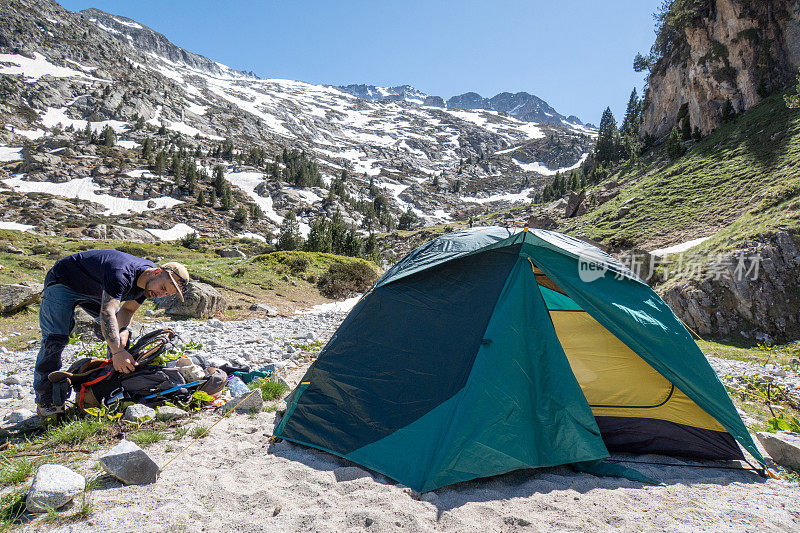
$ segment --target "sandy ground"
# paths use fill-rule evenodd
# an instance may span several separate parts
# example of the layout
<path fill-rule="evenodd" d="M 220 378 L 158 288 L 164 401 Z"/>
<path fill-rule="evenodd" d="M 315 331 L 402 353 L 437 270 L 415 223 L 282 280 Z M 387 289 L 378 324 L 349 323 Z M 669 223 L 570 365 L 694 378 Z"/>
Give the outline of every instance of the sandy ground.
<path fill-rule="evenodd" d="M 226 418 L 164 470 L 156 485 L 123 487 L 106 477 L 92 496 L 96 512 L 87 522 L 58 526 L 58 531 L 259 531 L 602 531 L 800 531 L 800 491 L 797 483 L 763 479 L 751 471 L 721 468 L 740 463 L 688 462 L 660 456 L 613 456 L 618 460 L 672 463 L 676 466 L 628 464 L 666 486 L 651 486 L 623 479 L 575 473 L 566 468 L 524 470 L 447 487 L 421 496 L 383 476 L 369 472 L 329 454 L 283 441 L 269 444 L 276 414 L 263 412 L 255 416 L 236 415 Z M 190 443 L 188 435 L 178 443 L 162 441 L 147 449 L 160 465 L 177 453 L 178 446 Z M 302 376 L 302 367 L 288 377 L 293 385 Z M 198 423 L 208 424 L 216 418 L 206 414 Z M 40 524 L 29 529 L 46 529 Z M 167 453 L 167 445 L 177 448 Z"/>
<path fill-rule="evenodd" d="M 270 411 L 253 415 L 233 415 L 225 419 L 168 466 L 154 485 L 124 487 L 108 476 L 99 478 L 98 487 L 91 495 L 95 511 L 87 521 L 55 525 L 37 521 L 23 526 L 29 531 L 146 531 L 150 532 L 217 531 L 458 531 L 800 531 L 800 485 L 780 480 L 766 480 L 734 463 L 688 462 L 660 456 L 614 456 L 615 460 L 668 463 L 675 466 L 625 463 L 665 485 L 646 485 L 624 479 L 578 474 L 565 467 L 521 471 L 451 486 L 420 496 L 393 481 L 326 453 L 286 442 L 268 443 L 277 416 Z M 345 313 L 327 312 L 293 318 L 218 324 L 189 322 L 176 325 L 186 337 L 204 342 L 214 354 L 233 360 L 248 358 L 255 365 L 273 360 L 290 362 L 285 353 L 287 344 L 329 334 Z M 0 372 L 18 371 L 26 389 L 31 385 L 23 367 L 31 368 L 34 351 L 3 355 Z M 179 441 L 165 440 L 145 448 L 160 466 L 193 440 L 188 434 Z M 33 407 L 30 393 L 25 390 L 22 399 L 0 400 L 1 411 L 24 406 Z M 89 478 L 100 476 L 96 453 L 87 459 L 80 471 Z M 221 415 L 206 411 L 186 424 L 211 426 Z M 285 378 L 294 387 L 303 374 L 307 364 L 291 371 Z"/>

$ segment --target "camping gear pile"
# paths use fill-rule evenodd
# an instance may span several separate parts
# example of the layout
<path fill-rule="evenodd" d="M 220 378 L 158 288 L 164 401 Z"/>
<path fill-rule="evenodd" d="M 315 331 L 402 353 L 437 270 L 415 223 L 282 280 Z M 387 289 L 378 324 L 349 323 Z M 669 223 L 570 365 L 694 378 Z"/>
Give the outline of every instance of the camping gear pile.
<path fill-rule="evenodd" d="M 274 436 L 327 451 L 386 475 L 422 493 L 450 484 L 518 469 L 570 464 L 583 471 L 610 473 L 612 464 L 602 462 L 612 451 L 661 454 L 693 458 L 743 460 L 741 446 L 763 465 L 764 461 L 717 376 L 683 324 L 653 290 L 613 257 L 586 242 L 548 230 L 527 230 L 514 234 L 503 227 L 466 229 L 445 235 L 417 248 L 386 272 L 352 310 L 287 400 L 287 412 L 274 431 Z"/>
<path fill-rule="evenodd" d="M 185 356 L 172 360 L 164 357 L 174 345 L 175 332 L 168 329 L 160 329 L 144 335 L 126 348 L 138 364 L 133 372 L 125 374 L 115 371 L 110 359 L 82 358 L 71 365 L 68 370 L 52 372 L 47 378 L 53 383 L 54 398 L 62 403 L 70 396 L 70 390 L 74 390 L 76 397 L 76 405 L 82 411 L 121 401 L 130 401 L 147 405 L 160 405 L 168 401 L 188 401 L 198 396 L 194 393 L 199 391 L 205 394 L 203 398 L 213 397 L 221 392 L 227 381 L 227 373 L 222 369 L 209 366 L 201 356 Z"/>

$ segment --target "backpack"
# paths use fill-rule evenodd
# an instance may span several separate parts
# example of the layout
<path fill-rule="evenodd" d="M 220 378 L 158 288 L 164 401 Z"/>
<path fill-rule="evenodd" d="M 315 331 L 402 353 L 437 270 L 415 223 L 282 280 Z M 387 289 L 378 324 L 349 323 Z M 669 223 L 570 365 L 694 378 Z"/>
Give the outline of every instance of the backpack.
<path fill-rule="evenodd" d="M 159 405 L 168 400 L 189 400 L 194 392 L 199 390 L 213 396 L 224 388 L 228 377 L 223 370 L 211 368 L 206 370 L 207 377 L 187 384 L 179 369 L 151 364 L 172 345 L 172 340 L 176 335 L 174 331 L 167 329 L 160 329 L 144 335 L 127 349 L 138 363 L 135 371 L 126 374 L 115 371 L 110 359 L 82 358 L 73 363 L 67 371 L 57 371 L 49 374 L 48 379 L 53 385 L 54 401 L 62 403 L 69 397 L 71 389 L 76 393 L 76 404 L 81 411 L 120 401 L 132 401 L 149 405 Z"/>

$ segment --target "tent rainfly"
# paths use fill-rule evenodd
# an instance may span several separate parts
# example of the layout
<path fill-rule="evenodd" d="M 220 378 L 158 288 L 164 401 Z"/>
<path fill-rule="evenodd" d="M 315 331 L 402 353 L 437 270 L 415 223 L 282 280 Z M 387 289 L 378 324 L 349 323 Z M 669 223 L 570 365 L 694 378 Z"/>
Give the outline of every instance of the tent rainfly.
<path fill-rule="evenodd" d="M 596 465 L 612 451 L 717 459 L 743 459 L 738 443 L 758 460 L 764 462 L 721 382 L 683 324 L 650 287 L 607 253 L 580 240 L 548 230 L 527 230 L 513 234 L 501 227 L 464 229 L 422 244 L 384 274 L 351 311 L 288 399 L 287 411 L 273 433 L 278 437 L 333 453 L 388 476 L 420 492 L 471 479 L 505 473 L 517 469 L 569 464 Z"/>

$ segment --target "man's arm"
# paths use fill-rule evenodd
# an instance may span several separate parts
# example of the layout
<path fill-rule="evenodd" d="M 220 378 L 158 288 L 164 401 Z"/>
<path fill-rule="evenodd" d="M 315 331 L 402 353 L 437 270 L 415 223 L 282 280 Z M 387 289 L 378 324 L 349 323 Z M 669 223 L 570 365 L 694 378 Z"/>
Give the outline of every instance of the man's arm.
<path fill-rule="evenodd" d="M 124 349 L 124 345 L 121 342 L 119 332 L 119 324 L 117 318 L 117 313 L 120 309 L 120 301 L 112 297 L 103 290 L 101 302 L 100 318 L 101 330 L 112 354 L 112 362 L 115 369 L 124 373 L 132 372 L 135 368 L 135 364 L 132 356 Z"/>
<path fill-rule="evenodd" d="M 130 324 L 132 317 L 141 305 L 140 303 L 134 300 L 128 300 L 119 309 L 116 314 L 118 325 L 120 329 L 128 327 Z"/>

